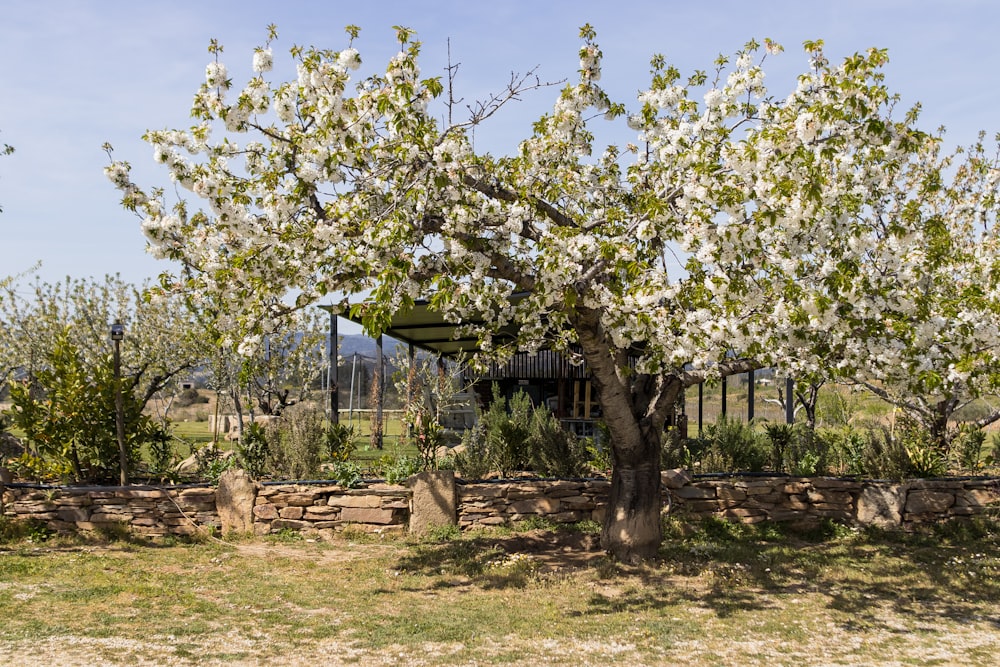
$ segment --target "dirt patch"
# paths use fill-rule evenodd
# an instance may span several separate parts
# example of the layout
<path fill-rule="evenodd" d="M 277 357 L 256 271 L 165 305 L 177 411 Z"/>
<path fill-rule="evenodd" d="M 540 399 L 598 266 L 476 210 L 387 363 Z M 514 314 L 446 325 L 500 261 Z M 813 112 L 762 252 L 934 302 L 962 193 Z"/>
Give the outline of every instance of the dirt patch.
<path fill-rule="evenodd" d="M 605 552 L 601 549 L 599 535 L 570 531 L 551 531 L 538 529 L 506 537 L 489 540 L 492 546 L 510 555 L 524 555 L 529 556 L 544 569 L 558 569 L 583 567 L 605 557 Z"/>

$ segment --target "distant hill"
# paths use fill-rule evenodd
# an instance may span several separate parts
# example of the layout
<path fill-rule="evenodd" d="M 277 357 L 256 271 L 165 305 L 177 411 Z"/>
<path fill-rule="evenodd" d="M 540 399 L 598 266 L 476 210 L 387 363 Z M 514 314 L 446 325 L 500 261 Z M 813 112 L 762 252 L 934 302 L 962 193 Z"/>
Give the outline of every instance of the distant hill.
<path fill-rule="evenodd" d="M 346 335 L 341 338 L 339 345 L 339 353 L 345 363 L 349 360 L 356 353 L 362 356 L 374 359 L 376 352 L 376 344 L 375 340 L 362 334 L 356 334 L 354 335 Z M 388 358 L 394 356 L 397 345 L 405 345 L 392 338 L 385 336 L 383 344 L 383 353 Z"/>

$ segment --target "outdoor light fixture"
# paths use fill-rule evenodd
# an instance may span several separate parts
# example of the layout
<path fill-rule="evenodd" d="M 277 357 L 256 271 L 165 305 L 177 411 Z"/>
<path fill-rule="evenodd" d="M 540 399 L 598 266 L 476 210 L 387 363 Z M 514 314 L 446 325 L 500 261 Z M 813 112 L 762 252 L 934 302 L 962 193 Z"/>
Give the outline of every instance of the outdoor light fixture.
<path fill-rule="evenodd" d="M 119 447 L 120 461 L 120 484 L 125 487 L 128 483 L 128 458 L 125 443 L 124 426 L 123 403 L 121 381 L 120 346 L 124 336 L 124 326 L 120 321 L 116 321 L 111 327 L 110 332 L 111 339 L 114 343 L 113 367 L 115 383 L 115 397 L 116 435 Z"/>

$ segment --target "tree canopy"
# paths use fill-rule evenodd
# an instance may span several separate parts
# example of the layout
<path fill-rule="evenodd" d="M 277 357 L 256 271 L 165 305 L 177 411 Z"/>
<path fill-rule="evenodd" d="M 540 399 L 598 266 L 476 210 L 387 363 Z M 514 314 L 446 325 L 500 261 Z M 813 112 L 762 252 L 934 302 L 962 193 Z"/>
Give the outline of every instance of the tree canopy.
<path fill-rule="evenodd" d="M 499 356 L 551 347 L 581 356 L 591 371 L 612 437 L 614 466 L 611 504 L 602 537 L 605 546 L 624 559 L 649 557 L 659 544 L 659 444 L 667 411 L 685 385 L 737 369 L 771 364 L 797 375 L 866 379 L 904 391 L 915 382 L 931 394 L 991 382 L 997 341 L 996 158 L 979 145 L 964 153 L 942 154 L 943 136 L 916 129 L 917 109 L 898 113 L 898 100 L 883 82 L 887 53 L 875 48 L 831 65 L 820 42 L 805 43 L 808 65 L 786 97 L 773 97 L 764 85 L 763 62 L 781 51 L 779 44 L 751 41 L 731 57 L 720 56 L 710 70 L 683 75 L 660 55 L 652 57 L 650 84 L 630 107 L 609 97 L 601 85 L 602 54 L 591 26 L 583 27 L 578 72 L 512 155 L 496 156 L 476 151 L 472 133 L 511 101 L 542 84 L 532 74 L 512 77 L 508 86 L 455 121 L 453 77 L 422 77 L 418 43 L 409 29 L 396 28 L 400 49 L 382 72 L 354 79 L 361 62 L 353 26 L 342 50 L 292 47 L 296 78 L 272 82 L 274 28 L 253 55 L 254 77 L 235 90 L 217 44 L 192 108 L 194 127 L 147 133 L 157 161 L 200 208 L 133 183 L 127 162 L 114 162 L 106 169 L 128 208 L 140 214 L 151 253 L 181 263 L 180 276 L 163 276 L 162 285 L 204 300 L 240 304 L 219 322 L 225 339 L 252 344 L 287 313 L 324 300 L 346 304 L 346 295 L 366 294 L 365 323 L 374 333 L 421 296 L 451 320 L 478 334 L 484 354 Z M 495 339 L 497 329 L 513 325 L 513 339 Z M 597 136 L 627 137 L 602 147 Z"/>

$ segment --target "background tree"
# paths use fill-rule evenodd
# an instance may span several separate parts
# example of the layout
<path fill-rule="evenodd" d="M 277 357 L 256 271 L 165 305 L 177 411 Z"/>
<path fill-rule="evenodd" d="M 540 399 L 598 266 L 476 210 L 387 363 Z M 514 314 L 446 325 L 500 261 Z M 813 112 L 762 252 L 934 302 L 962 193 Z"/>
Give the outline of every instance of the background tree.
<path fill-rule="evenodd" d="M 266 335 L 236 347 L 219 346 L 215 349 L 209 369 L 208 382 L 235 412 L 240 437 L 242 438 L 244 415 L 252 419 L 256 415 L 279 416 L 287 407 L 306 399 L 311 389 L 327 370 L 329 359 L 326 348 L 327 336 L 323 328 L 326 314 L 311 310 L 303 310 L 284 320 L 280 329 L 272 329 Z M 208 339 L 214 339 L 219 335 L 213 321 L 207 321 L 204 312 L 201 317 Z"/>
<path fill-rule="evenodd" d="M 955 431 L 948 428 L 956 411 L 978 397 L 996 391 L 1000 368 L 1000 302 L 997 291 L 997 262 L 996 197 L 1000 171 L 997 155 L 988 155 L 982 141 L 967 149 L 942 156 L 940 137 L 922 136 L 914 147 L 912 157 L 905 163 L 889 166 L 879 196 L 844 222 L 844 233 L 800 239 L 795 250 L 803 255 L 793 279 L 776 298 L 775 307 L 786 323 L 779 360 L 793 376 L 817 381 L 832 380 L 862 386 L 905 412 L 925 429 L 934 445 L 945 453 Z M 1000 411 L 991 411 L 979 420 L 980 427 L 1000 419 Z"/>
<path fill-rule="evenodd" d="M 10 389 L 12 407 L 8 412 L 12 425 L 24 432 L 28 453 L 21 460 L 23 467 L 44 478 L 54 477 L 65 481 L 97 483 L 113 482 L 120 478 L 121 466 L 116 435 L 115 388 L 117 384 L 110 357 L 96 364 L 74 345 L 67 328 L 52 341 L 52 347 L 45 351 L 39 367 L 29 380 L 14 383 Z M 136 470 L 142 444 L 162 440 L 162 428 L 145 415 L 139 396 L 133 392 L 123 392 L 122 406 L 127 470 Z"/>
<path fill-rule="evenodd" d="M 117 276 L 107 276 L 100 280 L 68 278 L 60 283 L 47 283 L 39 280 L 24 286 L 21 280 L 10 281 L 0 293 L 0 322 L 5 334 L 0 343 L 5 366 L 2 372 L 9 374 L 13 368 L 26 375 L 33 375 L 46 365 L 46 355 L 53 350 L 59 337 L 66 337 L 87 367 L 98 367 L 111 355 L 110 324 L 118 320 L 125 326 L 126 337 L 121 346 L 122 370 L 126 392 L 134 393 L 143 406 L 178 377 L 203 363 L 207 356 L 207 343 L 195 316 L 186 306 L 182 295 L 163 294 L 155 298 L 146 298 L 144 289 L 127 284 Z"/>
<path fill-rule="evenodd" d="M 253 55 L 255 75 L 235 94 L 217 44 L 192 110 L 198 124 L 186 131 L 155 131 L 145 135 L 174 181 L 204 202 L 204 210 L 191 210 L 184 200 L 169 205 L 162 190 L 145 191 L 131 181 L 127 163 L 113 163 L 106 172 L 123 193 L 123 206 L 138 211 L 153 254 L 180 262 L 187 273 L 182 288 L 195 295 L 225 295 L 243 309 L 229 324 L 232 338 L 254 338 L 284 314 L 338 294 L 368 293 L 370 304 L 360 314 L 373 334 L 420 296 L 429 296 L 434 308 L 479 337 L 483 360 L 551 346 L 588 363 L 611 437 L 613 474 L 602 544 L 620 559 L 635 560 L 655 555 L 660 544 L 660 445 L 666 417 L 683 388 L 706 378 L 773 364 L 779 351 L 814 348 L 812 333 L 839 314 L 829 308 L 829 293 L 852 294 L 860 313 L 908 309 L 888 288 L 890 278 L 835 284 L 863 273 L 852 268 L 880 238 L 887 262 L 907 259 L 892 249 L 931 219 L 921 205 L 921 175 L 937 138 L 914 130 L 915 112 L 894 121 L 895 99 L 882 83 L 886 53 L 874 49 L 831 66 L 818 43 L 807 44 L 809 66 L 786 99 L 772 99 L 763 85 L 762 60 L 781 47 L 750 42 L 732 58 L 720 56 L 712 74 L 699 71 L 685 78 L 660 55 L 652 58 L 651 82 L 631 114 L 600 87 L 602 55 L 591 27 L 583 27 L 577 81 L 568 84 L 511 157 L 476 152 L 471 134 L 510 101 L 542 84 L 533 75 L 512 77 L 508 87 L 455 121 L 450 79 L 420 78 L 419 45 L 405 27 L 396 29 L 400 50 L 382 73 L 351 81 L 360 63 L 354 27 L 343 50 L 293 47 L 296 78 L 272 85 L 266 78 L 274 62 L 269 41 Z M 885 339 L 862 327 L 856 346 L 882 345 Z M 815 276 L 819 257 L 835 257 L 843 255 L 831 272 Z M 855 349 L 845 337 L 834 342 L 848 359 Z M 611 143 L 600 149 L 598 131 Z M 905 212 L 899 221 L 881 215 Z"/>

